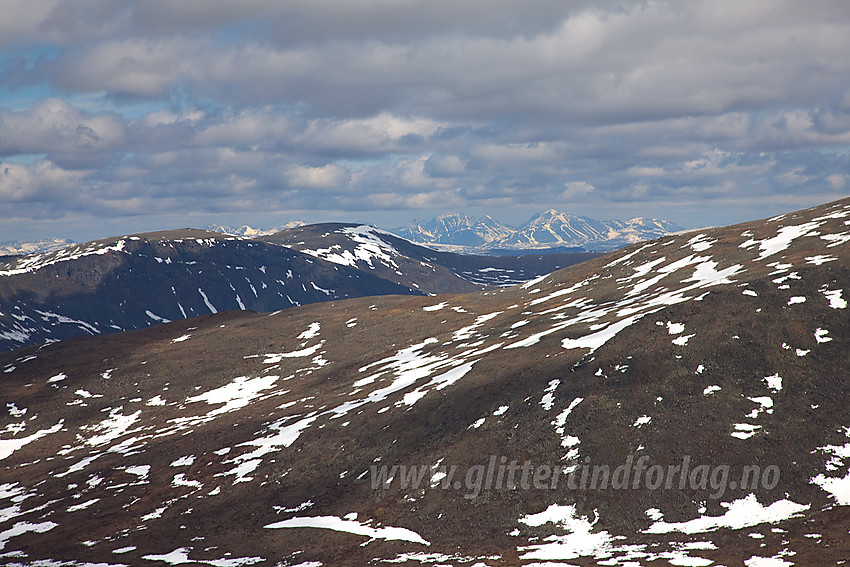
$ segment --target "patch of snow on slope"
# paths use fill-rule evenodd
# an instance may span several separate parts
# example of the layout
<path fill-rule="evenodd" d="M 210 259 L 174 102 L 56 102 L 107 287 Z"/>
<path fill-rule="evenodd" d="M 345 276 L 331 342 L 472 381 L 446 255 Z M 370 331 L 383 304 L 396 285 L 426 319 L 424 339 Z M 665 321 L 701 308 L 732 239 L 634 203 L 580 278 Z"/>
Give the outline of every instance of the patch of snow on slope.
<path fill-rule="evenodd" d="M 761 430 L 761 425 L 756 425 L 743 423 L 734 424 L 735 431 L 730 434 L 733 437 L 743 440 L 745 440 L 755 435 L 760 428 Z"/>
<path fill-rule="evenodd" d="M 782 378 L 777 374 L 770 376 L 764 377 L 765 383 L 766 381 L 768 387 L 775 392 L 781 391 L 782 387 Z"/>
<path fill-rule="evenodd" d="M 85 321 L 73 319 L 60 314 L 34 309 L 35 312 L 41 315 L 43 320 L 49 322 L 55 318 L 55 324 L 70 324 L 75 325 L 88 332 L 93 335 L 99 334 L 96 324 L 94 325 Z"/>
<path fill-rule="evenodd" d="M 819 486 L 833 497 L 840 506 L 850 506 L 850 469 L 844 477 L 828 477 L 824 474 L 820 474 L 810 480 L 810 482 Z M 845 460 L 850 458 L 850 443 L 843 445 L 829 445 L 817 448 L 817 450 L 831 455 L 830 459 L 826 463 L 825 467 L 827 471 L 834 471 L 839 470 L 845 467 Z M 845 428 L 845 436 L 850 437 L 850 428 Z"/>
<path fill-rule="evenodd" d="M 749 248 L 758 244 L 760 252 L 757 259 L 761 260 L 787 249 L 795 239 L 808 236 L 818 236 L 815 230 L 823 224 L 823 222 L 809 222 L 799 225 L 787 226 L 779 229 L 775 237 L 760 240 L 750 239 L 741 244 L 740 248 Z"/>
<path fill-rule="evenodd" d="M 689 240 L 682 248 L 689 247 L 693 250 L 697 252 L 702 252 L 709 249 L 717 241 L 710 238 L 704 234 L 699 234 Z"/>
<path fill-rule="evenodd" d="M 820 474 L 810 480 L 810 482 L 819 486 L 833 497 L 839 506 L 850 506 L 850 470 L 845 477 L 828 477 L 823 474 Z"/>
<path fill-rule="evenodd" d="M 847 309 L 847 302 L 842 296 L 843 290 L 839 289 L 837 290 L 828 290 L 823 292 L 825 296 L 829 302 L 830 307 L 834 309 Z"/>
<path fill-rule="evenodd" d="M 575 505 L 564 505 L 552 504 L 545 510 L 536 514 L 531 514 L 521 517 L 518 521 L 531 527 L 538 527 L 550 522 L 568 531 L 567 535 L 553 535 L 546 538 L 547 543 L 535 544 L 520 548 L 522 559 L 552 560 L 559 559 L 571 559 L 608 552 L 614 539 L 607 531 L 592 533 L 593 524 L 584 516 L 578 516 Z"/>
<path fill-rule="evenodd" d="M 246 565 L 250 565 L 265 561 L 263 557 L 247 557 L 209 560 L 197 559 L 190 559 L 188 555 L 192 552 L 192 548 L 181 547 L 169 553 L 157 555 L 151 554 L 142 556 L 142 559 L 150 561 L 159 561 L 173 565 L 187 564 L 198 565 L 209 565 L 215 567 L 240 567 Z"/>
<path fill-rule="evenodd" d="M 56 425 L 50 428 L 38 431 L 26 437 L 15 439 L 0 439 L 0 460 L 7 458 L 15 451 L 26 445 L 35 441 L 47 435 L 61 431 L 65 420 L 60 420 Z"/>
<path fill-rule="evenodd" d="M 299 528 L 314 528 L 325 529 L 365 536 L 377 539 L 405 541 L 427 545 L 431 545 L 414 531 L 405 528 L 395 527 L 372 527 L 366 524 L 333 516 L 316 516 L 312 517 L 296 517 L 263 526 L 268 529 Z"/>
<path fill-rule="evenodd" d="M 568 452 L 564 455 L 563 460 L 572 460 L 579 458 L 579 451 L 577 447 L 580 443 L 580 438 L 566 434 L 566 421 L 568 417 L 579 403 L 583 401 L 583 398 L 577 397 L 560 413 L 556 417 L 551 423 L 555 428 L 556 432 L 561 438 L 561 446 L 568 449 Z"/>
<path fill-rule="evenodd" d="M 473 324 L 462 328 L 455 331 L 453 335 L 453 340 L 458 341 L 466 340 L 472 338 L 475 330 L 485 322 L 503 313 L 501 310 L 493 313 L 482 315 L 476 318 Z"/>
<path fill-rule="evenodd" d="M 596 332 L 574 339 L 568 338 L 562 339 L 562 347 L 566 349 L 585 348 L 590 349 L 588 354 L 592 353 L 617 335 L 621 331 L 632 324 L 641 317 L 633 315 L 607 325 L 606 327 Z"/>
<path fill-rule="evenodd" d="M 689 339 L 695 336 L 696 335 L 690 334 L 692 335 L 685 335 L 678 337 L 672 341 L 673 344 L 679 346 L 684 346 L 688 343 Z"/>
<path fill-rule="evenodd" d="M 59 525 L 54 522 L 49 521 L 35 524 L 25 522 L 18 522 L 10 528 L 1 532 L 0 533 L 0 550 L 4 549 L 6 544 L 10 539 L 24 534 L 30 532 L 39 533 L 43 533 L 51 530 Z"/>
<path fill-rule="evenodd" d="M 760 413 L 765 412 L 769 414 L 773 413 L 773 399 L 768 396 L 762 396 L 758 397 L 749 397 L 748 399 L 759 406 L 751 411 L 746 417 L 753 419 L 757 418 Z"/>
<path fill-rule="evenodd" d="M 833 340 L 833 338 L 828 336 L 829 332 L 828 330 L 822 328 L 818 328 L 814 333 L 816 340 L 818 344 L 829 342 Z"/>
<path fill-rule="evenodd" d="M 405 389 L 426 378 L 430 379 L 402 397 L 396 406 L 411 406 L 425 396 L 430 389 L 441 390 L 453 384 L 465 376 L 484 355 L 501 347 L 500 343 L 479 349 L 467 348 L 456 354 L 450 355 L 445 352 L 424 353 L 423 349 L 438 342 L 436 338 L 427 338 L 421 342 L 399 350 L 395 355 L 369 364 L 360 368 L 360 373 L 374 368 L 376 373 L 354 382 L 359 386 L 369 385 L 388 373 L 394 376 L 390 384 L 372 391 L 362 398 L 345 402 L 327 412 L 338 418 L 365 404 L 382 402 L 391 395 Z M 497 314 L 479 316 L 475 321 L 483 321 Z M 463 339 L 472 330 L 463 332 Z"/>
<path fill-rule="evenodd" d="M 297 339 L 301 339 L 308 340 L 317 337 L 321 328 L 320 323 L 318 322 L 314 322 L 309 325 L 307 330 L 298 335 Z"/>
<path fill-rule="evenodd" d="M 262 391 L 272 388 L 279 377 L 274 375 L 252 378 L 244 376 L 235 378 L 232 382 L 223 386 L 189 398 L 185 401 L 190 403 L 203 401 L 211 405 L 224 404 L 207 413 L 206 417 L 210 418 L 220 414 L 237 410 L 247 405 L 260 396 Z"/>
<path fill-rule="evenodd" d="M 545 411 L 551 410 L 554 403 L 554 392 L 560 383 L 560 380 L 555 379 L 550 381 L 547 387 L 544 391 L 544 394 L 539 403 Z"/>
<path fill-rule="evenodd" d="M 551 274 L 544 274 L 520 285 L 520 289 L 529 289 L 544 281 Z"/>
<path fill-rule="evenodd" d="M 794 563 L 786 561 L 777 556 L 769 557 L 753 556 L 743 562 L 746 567 L 791 567 L 795 565 Z"/>
<path fill-rule="evenodd" d="M 633 427 L 642 427 L 642 426 L 650 423 L 651 421 L 651 417 L 646 415 L 645 415 L 638 417 L 632 426 Z"/>
<path fill-rule="evenodd" d="M 288 447 L 297 440 L 303 430 L 307 428 L 315 420 L 317 416 L 309 416 L 289 425 L 283 424 L 291 418 L 284 418 L 267 426 L 274 433 L 236 445 L 240 446 L 257 447 L 254 450 L 230 460 L 226 463 L 235 463 L 236 467 L 221 475 L 235 475 L 234 484 L 250 481 L 252 477 L 246 476 L 258 467 L 266 454 L 277 452 L 282 448 Z"/>
<path fill-rule="evenodd" d="M 685 325 L 681 323 L 675 323 L 668 321 L 666 325 L 669 334 L 673 335 L 675 334 L 679 334 L 683 333 L 685 329 Z"/>
<path fill-rule="evenodd" d="M 108 418 L 92 426 L 85 426 L 80 429 L 90 429 L 100 433 L 91 437 L 86 443 L 91 446 L 96 446 L 105 444 L 125 434 L 129 429 L 139 418 L 141 414 L 141 409 L 129 415 L 124 415 L 119 412 L 123 409 L 120 407 L 111 411 Z"/>
<path fill-rule="evenodd" d="M 720 503 L 728 510 L 721 516 L 703 516 L 686 522 L 672 523 L 657 521 L 644 532 L 646 533 L 661 534 L 675 532 L 690 534 L 707 532 L 722 528 L 737 530 L 767 523 L 775 523 L 792 518 L 809 509 L 810 505 L 798 504 L 786 499 L 775 502 L 766 507 L 759 503 L 754 494 L 750 494 L 743 498 L 729 503 Z"/>
<path fill-rule="evenodd" d="M 155 321 L 159 323 L 167 323 L 171 322 L 170 320 L 159 316 L 153 313 L 149 310 L 145 310 L 145 314 L 150 318 Z"/>
<path fill-rule="evenodd" d="M 324 340 L 313 346 L 294 351 L 283 353 L 269 353 L 262 355 L 266 357 L 262 364 L 277 364 L 284 358 L 295 358 L 311 356 L 315 355 L 324 344 Z"/>
<path fill-rule="evenodd" d="M 210 312 L 214 314 L 218 313 L 218 310 L 213 306 L 204 292 L 201 288 L 198 288 L 198 291 L 202 298 L 205 304 L 210 311 Z"/>
<path fill-rule="evenodd" d="M 831 261 L 835 261 L 838 259 L 834 256 L 822 255 L 818 255 L 811 257 L 806 257 L 805 259 L 807 263 L 812 264 L 818 266 Z"/>

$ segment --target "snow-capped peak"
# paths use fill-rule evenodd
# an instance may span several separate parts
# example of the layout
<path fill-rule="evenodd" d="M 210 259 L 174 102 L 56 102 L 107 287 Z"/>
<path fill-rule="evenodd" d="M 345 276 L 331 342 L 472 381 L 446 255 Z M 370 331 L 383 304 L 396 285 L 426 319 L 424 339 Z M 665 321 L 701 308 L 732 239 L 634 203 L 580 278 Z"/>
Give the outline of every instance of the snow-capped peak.
<path fill-rule="evenodd" d="M 532 216 L 529 221 L 516 228 L 501 223 L 489 216 L 478 218 L 456 213 L 443 214 L 429 221 L 416 221 L 393 232 L 414 242 L 437 246 L 461 246 L 471 252 L 481 252 L 491 249 L 539 249 L 557 247 L 581 247 L 598 250 L 610 250 L 635 242 L 654 238 L 682 229 L 672 222 L 637 216 L 627 221 L 600 221 L 551 208 Z"/>

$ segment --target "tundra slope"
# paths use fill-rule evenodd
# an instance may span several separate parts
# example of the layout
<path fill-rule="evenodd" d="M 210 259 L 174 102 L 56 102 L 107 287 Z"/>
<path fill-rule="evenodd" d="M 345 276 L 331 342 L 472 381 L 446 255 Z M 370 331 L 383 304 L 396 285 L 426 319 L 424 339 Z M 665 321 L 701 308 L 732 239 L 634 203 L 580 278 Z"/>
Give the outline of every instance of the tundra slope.
<path fill-rule="evenodd" d="M 23 565 L 385 565 L 834 565 L 850 556 L 850 408 L 848 297 L 850 290 L 850 199 L 767 220 L 658 239 L 585 262 L 517 287 L 456 296 L 363 298 L 304 306 L 269 315 L 230 311 L 140 331 L 72 340 L 2 355 L 0 394 L 8 403 L 0 445 L 0 544 L 5 562 Z M 648 480 L 625 488 L 556 485 L 475 488 L 468 471 L 505 463 L 574 467 L 578 473 L 595 464 L 618 465 L 643 459 L 644 467 L 729 467 L 728 483 L 719 490 L 697 475 L 651 490 Z M 434 467 L 419 486 L 401 485 L 401 465 Z M 780 472 L 743 489 L 737 483 L 745 466 Z"/>

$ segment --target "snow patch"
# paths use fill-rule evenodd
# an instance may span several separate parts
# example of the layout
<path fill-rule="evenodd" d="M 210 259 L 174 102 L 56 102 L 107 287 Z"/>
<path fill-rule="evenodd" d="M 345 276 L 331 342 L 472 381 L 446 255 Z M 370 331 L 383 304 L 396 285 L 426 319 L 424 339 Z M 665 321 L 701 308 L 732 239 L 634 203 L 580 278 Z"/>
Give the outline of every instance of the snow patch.
<path fill-rule="evenodd" d="M 606 531 L 592 533 L 593 524 L 584 516 L 578 516 L 575 505 L 564 505 L 552 504 L 545 510 L 536 514 L 531 514 L 521 517 L 518 521 L 531 527 L 538 527 L 550 522 L 569 532 L 565 535 L 555 535 L 549 536 L 545 539 L 546 543 L 534 544 L 519 549 L 523 554 L 520 559 L 550 560 L 561 559 L 574 559 L 585 556 L 603 554 L 609 551 L 614 538 Z"/>
<path fill-rule="evenodd" d="M 321 328 L 319 322 L 314 322 L 309 325 L 307 330 L 298 335 L 298 339 L 308 340 L 314 338 L 318 336 Z"/>
<path fill-rule="evenodd" d="M 727 509 L 726 513 L 721 516 L 703 516 L 686 522 L 672 523 L 657 521 L 645 531 L 645 533 L 660 534 L 675 532 L 690 534 L 707 532 L 722 528 L 737 530 L 767 523 L 776 523 L 799 516 L 803 512 L 809 509 L 810 505 L 798 504 L 792 501 L 784 499 L 765 506 L 758 502 L 754 494 L 750 494 L 743 498 L 729 503 L 722 502 L 721 505 Z"/>
<path fill-rule="evenodd" d="M 762 260 L 787 249 L 795 239 L 808 236 L 817 236 L 815 229 L 821 226 L 824 222 L 808 222 L 800 225 L 788 226 L 780 228 L 775 237 L 759 240 L 750 239 L 741 244 L 740 248 L 749 248 L 758 244 L 760 252 L 757 259 Z"/>
<path fill-rule="evenodd" d="M 0 439 L 0 461 L 12 455 L 17 450 L 28 444 L 33 442 L 47 435 L 58 432 L 62 429 L 64 423 L 64 419 L 59 421 L 56 425 L 50 428 L 38 431 L 26 437 L 15 439 Z"/>
<path fill-rule="evenodd" d="M 777 374 L 770 376 L 764 377 L 765 383 L 766 381 L 768 387 L 775 392 L 778 392 L 782 390 L 782 378 Z"/>
<path fill-rule="evenodd" d="M 816 340 L 818 344 L 829 342 L 833 340 L 832 338 L 828 336 L 829 331 L 822 328 L 818 328 L 814 334 Z"/>
<path fill-rule="evenodd" d="M 366 524 L 352 520 L 348 520 L 334 516 L 316 516 L 312 517 L 296 517 L 263 526 L 268 529 L 301 528 L 312 528 L 325 529 L 365 536 L 377 539 L 405 541 L 427 545 L 431 545 L 414 531 L 405 528 L 395 527 L 372 527 Z"/>
<path fill-rule="evenodd" d="M 847 309 L 847 302 L 842 296 L 843 290 L 839 289 L 837 290 L 828 290 L 823 292 L 824 296 L 826 297 L 829 302 L 830 307 L 834 309 Z"/>

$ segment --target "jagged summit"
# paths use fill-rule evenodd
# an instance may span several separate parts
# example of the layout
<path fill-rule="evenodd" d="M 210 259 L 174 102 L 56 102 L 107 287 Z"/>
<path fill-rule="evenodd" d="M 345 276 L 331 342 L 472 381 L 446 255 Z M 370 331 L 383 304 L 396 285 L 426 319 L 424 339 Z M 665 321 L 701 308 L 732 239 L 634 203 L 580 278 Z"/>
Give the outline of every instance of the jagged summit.
<path fill-rule="evenodd" d="M 488 216 L 479 218 L 456 213 L 446 213 L 428 221 L 414 221 L 411 225 L 390 231 L 414 242 L 474 248 L 483 246 L 500 239 L 509 234 L 511 229 Z"/>
<path fill-rule="evenodd" d="M 509 250 L 542 249 L 559 247 L 566 248 L 583 248 L 591 250 L 612 250 L 638 241 L 651 239 L 682 229 L 669 221 L 639 217 L 626 221 L 600 221 L 552 209 L 536 214 L 527 222 L 516 228 L 500 223 L 488 216 L 481 219 L 455 213 L 441 215 L 429 221 L 415 221 L 409 225 L 390 231 L 414 242 L 440 248 L 459 250 L 471 253 L 480 253 L 495 249 Z"/>

